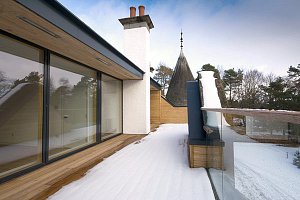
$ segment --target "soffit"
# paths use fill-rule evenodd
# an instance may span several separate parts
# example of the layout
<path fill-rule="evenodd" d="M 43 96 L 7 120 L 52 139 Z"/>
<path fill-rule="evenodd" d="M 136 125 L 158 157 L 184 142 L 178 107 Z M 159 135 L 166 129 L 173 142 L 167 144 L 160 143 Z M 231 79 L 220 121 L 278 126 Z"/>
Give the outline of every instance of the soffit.
<path fill-rule="evenodd" d="M 31 11 L 15 1 L 9 0 L 5 1 L 0 1 L 0 29 L 36 44 L 40 46 L 84 64 L 90 67 L 123 80 L 135 80 L 142 79 L 143 72 L 139 70 L 132 72 L 127 69 L 113 60 L 103 55 L 101 52 L 97 51 L 51 23 L 35 13 Z M 39 25 L 46 30 L 54 34 L 50 34 L 31 24 L 30 22 Z M 112 55 L 118 58 L 118 61 L 125 58 L 119 58 L 118 55 Z"/>

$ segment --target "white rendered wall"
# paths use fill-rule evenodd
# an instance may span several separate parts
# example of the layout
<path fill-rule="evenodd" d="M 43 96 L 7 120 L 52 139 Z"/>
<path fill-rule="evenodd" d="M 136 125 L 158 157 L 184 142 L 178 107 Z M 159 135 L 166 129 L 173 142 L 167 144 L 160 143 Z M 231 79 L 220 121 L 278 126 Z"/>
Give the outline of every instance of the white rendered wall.
<path fill-rule="evenodd" d="M 127 80 L 123 81 L 123 133 L 132 134 L 145 134 L 150 132 L 150 75 L 149 62 L 150 40 L 150 34 L 147 27 L 146 23 L 141 23 L 133 25 L 137 28 L 125 29 L 124 32 L 124 55 L 128 58 L 134 63 L 141 69 L 145 72 L 143 80 Z M 142 27 L 137 27 L 139 25 Z"/>

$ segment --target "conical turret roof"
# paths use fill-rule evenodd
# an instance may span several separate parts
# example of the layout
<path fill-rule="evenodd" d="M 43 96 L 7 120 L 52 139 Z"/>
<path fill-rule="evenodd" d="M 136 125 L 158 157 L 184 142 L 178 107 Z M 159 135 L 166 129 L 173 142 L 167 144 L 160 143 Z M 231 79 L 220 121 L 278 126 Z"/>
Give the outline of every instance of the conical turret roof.
<path fill-rule="evenodd" d="M 175 106 L 187 106 L 187 88 L 186 90 L 187 81 L 191 81 L 195 80 L 190 69 L 187 61 L 183 53 L 182 48 L 173 74 L 171 79 L 166 97 L 168 101 L 172 103 Z"/>

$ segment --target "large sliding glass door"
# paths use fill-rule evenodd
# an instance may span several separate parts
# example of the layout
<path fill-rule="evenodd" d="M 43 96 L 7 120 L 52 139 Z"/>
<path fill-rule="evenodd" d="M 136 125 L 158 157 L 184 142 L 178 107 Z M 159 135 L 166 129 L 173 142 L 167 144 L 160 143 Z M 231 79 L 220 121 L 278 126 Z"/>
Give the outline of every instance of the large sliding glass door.
<path fill-rule="evenodd" d="M 49 152 L 50 158 L 56 157 L 74 150 L 96 142 L 96 112 L 97 104 L 96 106 L 97 86 L 97 72 L 58 56 L 51 54 L 50 57 L 50 94 L 49 117 Z"/>
<path fill-rule="evenodd" d="M 102 106 L 101 119 L 102 119 L 101 126 L 101 136 L 102 140 L 113 136 L 122 133 L 122 82 L 119 80 L 109 76 L 102 74 L 101 78 L 102 88 L 102 97 L 101 102 Z"/>
<path fill-rule="evenodd" d="M 100 142 L 111 137 L 122 133 L 122 81 L 104 74 L 71 60 L 50 52 L 49 50 L 38 47 L 20 39 L 13 38 L 8 34 L 0 34 L 0 183 L 13 177 L 17 174 L 21 174 L 65 156 L 76 151 Z"/>
<path fill-rule="evenodd" d="M 42 131 L 43 97 L 43 51 L 39 49 L 0 34 L 0 178 L 32 166 L 42 162 Z"/>

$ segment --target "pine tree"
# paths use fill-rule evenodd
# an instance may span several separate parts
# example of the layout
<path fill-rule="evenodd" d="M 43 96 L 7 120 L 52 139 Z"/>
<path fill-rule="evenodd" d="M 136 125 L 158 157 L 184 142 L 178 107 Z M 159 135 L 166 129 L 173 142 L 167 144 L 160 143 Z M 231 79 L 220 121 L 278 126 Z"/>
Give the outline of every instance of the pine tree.
<path fill-rule="evenodd" d="M 233 106 L 233 100 L 236 98 L 240 98 L 241 94 L 240 86 L 242 85 L 243 77 L 243 71 L 239 69 L 238 71 L 235 71 L 233 67 L 232 69 L 226 70 L 224 72 L 223 81 L 225 85 L 225 90 L 229 91 L 229 100 L 230 106 Z"/>
<path fill-rule="evenodd" d="M 291 102 L 292 100 L 290 107 L 291 110 L 300 110 L 300 65 L 299 63 L 297 67 L 290 66 L 288 72 L 289 88 L 288 90 L 291 95 Z"/>
<path fill-rule="evenodd" d="M 289 91 L 288 92 L 288 87 L 286 82 L 282 77 L 278 77 L 275 81 L 271 82 L 268 87 L 263 87 L 262 89 L 264 90 L 266 98 L 265 99 L 266 101 L 266 105 L 268 109 L 289 109 L 289 106 L 288 102 L 290 98 L 291 95 Z"/>
<path fill-rule="evenodd" d="M 294 86 L 296 90 L 297 88 L 297 94 L 299 94 L 300 92 L 300 65 L 299 63 L 297 67 L 290 66 L 288 72 L 287 71 L 288 75 L 288 78 L 292 80 L 291 81 L 293 82 L 293 88 Z"/>

